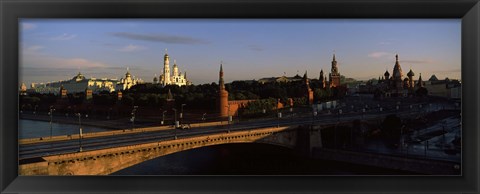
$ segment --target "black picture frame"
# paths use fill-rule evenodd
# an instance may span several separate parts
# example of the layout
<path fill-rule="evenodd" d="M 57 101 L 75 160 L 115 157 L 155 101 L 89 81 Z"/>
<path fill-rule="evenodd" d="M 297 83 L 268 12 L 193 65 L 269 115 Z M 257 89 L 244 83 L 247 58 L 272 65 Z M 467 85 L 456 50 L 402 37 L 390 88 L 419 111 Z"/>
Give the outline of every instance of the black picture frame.
<path fill-rule="evenodd" d="M 162 193 L 239 193 L 247 192 L 258 193 L 330 193 L 334 192 L 353 193 L 419 193 L 423 192 L 436 193 L 479 193 L 479 187 L 479 121 L 479 90 L 480 6 L 479 0 L 322 0 L 285 1 L 277 0 L 242 1 L 226 0 L 203 0 L 199 1 L 185 0 L 174 1 L 168 0 L 158 1 L 142 0 L 115 1 L 73 0 L 60 1 L 54 0 L 0 0 L 1 41 L 0 96 L 0 192 L 5 193 L 106 193 L 143 193 L 147 192 Z M 462 18 L 462 125 L 463 131 L 462 154 L 462 176 L 74 176 L 70 177 L 58 176 L 18 176 L 18 136 L 17 131 L 18 111 L 18 18 Z"/>

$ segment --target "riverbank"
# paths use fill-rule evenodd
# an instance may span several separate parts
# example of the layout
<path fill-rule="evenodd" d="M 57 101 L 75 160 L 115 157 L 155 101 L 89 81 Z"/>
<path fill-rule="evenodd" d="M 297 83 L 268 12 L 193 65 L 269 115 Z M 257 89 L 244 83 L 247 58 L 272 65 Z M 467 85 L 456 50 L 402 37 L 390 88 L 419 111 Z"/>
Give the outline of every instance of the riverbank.
<path fill-rule="evenodd" d="M 94 118 L 90 118 L 82 116 L 81 120 L 81 124 L 84 125 L 98 127 L 107 129 L 116 130 L 132 128 L 132 124 L 128 118 L 123 118 L 107 120 L 99 120 Z M 78 117 L 74 116 L 54 116 L 51 122 L 57 123 L 68 124 L 72 124 L 76 125 L 79 124 Z M 40 121 L 50 122 L 50 115 L 43 115 L 39 114 L 35 115 L 31 114 L 20 114 L 19 118 L 22 119 Z M 141 127 L 152 126 L 156 123 L 147 123 L 140 121 L 136 121 L 135 127 Z"/>

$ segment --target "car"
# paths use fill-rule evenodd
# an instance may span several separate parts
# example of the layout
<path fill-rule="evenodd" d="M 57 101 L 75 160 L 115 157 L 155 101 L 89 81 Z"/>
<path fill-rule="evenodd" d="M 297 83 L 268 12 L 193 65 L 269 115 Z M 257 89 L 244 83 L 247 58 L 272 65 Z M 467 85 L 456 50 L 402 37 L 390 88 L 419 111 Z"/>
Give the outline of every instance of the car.
<path fill-rule="evenodd" d="M 179 129 L 190 129 L 191 128 L 190 124 L 181 124 L 179 127 Z"/>

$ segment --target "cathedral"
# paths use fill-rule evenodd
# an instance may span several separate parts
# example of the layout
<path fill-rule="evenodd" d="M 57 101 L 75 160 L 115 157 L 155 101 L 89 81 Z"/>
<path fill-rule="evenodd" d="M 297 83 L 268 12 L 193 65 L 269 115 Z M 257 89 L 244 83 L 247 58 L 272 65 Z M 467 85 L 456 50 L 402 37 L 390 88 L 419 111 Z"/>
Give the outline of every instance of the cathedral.
<path fill-rule="evenodd" d="M 173 74 L 171 74 L 170 67 L 169 59 L 169 55 L 165 52 L 164 59 L 164 64 L 163 71 L 161 74 L 159 79 L 155 76 L 153 80 L 154 83 L 158 83 L 162 85 L 162 86 L 171 85 L 179 85 L 177 86 L 191 85 L 191 82 L 187 80 L 187 76 L 186 71 L 182 76 L 182 73 L 180 72 L 175 59 L 174 61 L 173 70 Z"/>
<path fill-rule="evenodd" d="M 420 76 L 416 86 L 414 81 L 413 76 L 415 76 L 414 72 L 410 68 L 410 70 L 406 75 L 405 79 L 402 79 L 404 75 L 398 59 L 398 55 L 397 53 L 395 63 L 392 74 L 391 76 L 387 69 L 382 78 L 380 78 L 379 83 L 381 83 L 384 89 L 386 96 L 406 96 L 413 93 L 416 87 L 418 88 L 423 87 L 423 82 Z"/>

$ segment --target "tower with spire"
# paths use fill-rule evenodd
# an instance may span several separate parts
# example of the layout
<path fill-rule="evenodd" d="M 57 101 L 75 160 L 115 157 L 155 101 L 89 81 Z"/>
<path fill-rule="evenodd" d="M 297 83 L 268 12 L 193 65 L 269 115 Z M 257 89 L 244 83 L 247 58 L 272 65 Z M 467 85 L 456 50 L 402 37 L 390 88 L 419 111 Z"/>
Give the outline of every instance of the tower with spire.
<path fill-rule="evenodd" d="M 398 56 L 398 54 L 396 54 L 396 61 L 393 70 L 392 76 L 394 84 L 393 86 L 397 91 L 398 94 L 403 88 L 403 83 L 402 85 L 403 79 L 402 81 L 403 73 L 401 67 L 399 63 Z"/>
<path fill-rule="evenodd" d="M 333 54 L 333 58 L 331 64 L 331 71 L 329 75 L 330 84 L 328 85 L 331 87 L 335 87 L 340 86 L 340 74 L 338 70 L 337 62 L 335 56 L 335 54 Z"/>
<path fill-rule="evenodd" d="M 220 65 L 219 78 L 219 107 L 220 117 L 227 117 L 228 115 L 228 91 L 226 91 L 224 83 L 223 72 L 223 66 L 222 61 Z"/>
<path fill-rule="evenodd" d="M 321 88 L 324 89 L 326 85 L 326 83 L 323 70 L 322 68 L 320 72 L 319 80 L 321 83 Z"/>
<path fill-rule="evenodd" d="M 424 85 L 421 75 L 421 73 L 420 73 L 417 85 L 418 88 L 420 88 L 424 87 Z"/>

